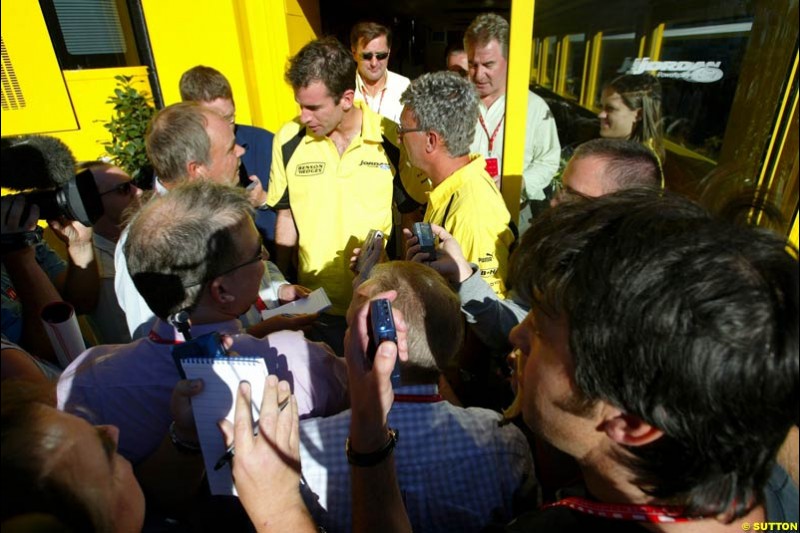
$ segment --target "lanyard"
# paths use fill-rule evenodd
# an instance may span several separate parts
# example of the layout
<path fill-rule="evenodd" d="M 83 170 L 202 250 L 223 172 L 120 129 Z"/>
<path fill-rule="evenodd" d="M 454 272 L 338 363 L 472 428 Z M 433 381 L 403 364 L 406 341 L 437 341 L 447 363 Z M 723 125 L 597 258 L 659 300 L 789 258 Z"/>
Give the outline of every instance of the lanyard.
<path fill-rule="evenodd" d="M 374 111 L 378 114 L 380 114 L 380 112 L 382 105 L 383 100 L 385 93 L 386 87 L 384 87 L 381 91 L 381 96 L 379 102 L 378 108 Z"/>
<path fill-rule="evenodd" d="M 658 506 L 599 503 L 578 497 L 569 497 L 543 506 L 543 509 L 562 506 L 583 513 L 610 519 L 657 523 L 689 522 L 696 519 L 689 517 L 683 516 L 684 508 L 680 506 Z"/>
<path fill-rule="evenodd" d="M 151 330 L 148 335 L 148 339 L 157 344 L 166 345 L 173 345 L 182 344 L 184 341 L 181 340 L 169 339 L 162 337 L 157 333 L 153 330 Z"/>
<path fill-rule="evenodd" d="M 383 88 L 381 90 L 381 94 L 377 110 L 373 110 L 378 114 L 380 114 L 380 111 L 387 86 L 388 82 L 388 72 L 386 76 L 387 78 Z M 366 86 L 361 79 L 361 92 L 364 97 L 365 102 L 368 104 L 368 107 L 372 108 L 371 103 L 367 99 L 368 97 L 374 101 L 374 97 L 369 95 L 365 89 Z"/>
<path fill-rule="evenodd" d="M 493 149 L 494 141 L 504 120 L 504 114 L 501 118 L 493 133 L 490 135 L 487 127 L 482 115 L 479 115 L 479 121 L 482 127 L 488 138 L 488 151 L 491 156 Z"/>
<path fill-rule="evenodd" d="M 394 399 L 395 402 L 410 403 L 436 403 L 444 400 L 440 394 L 419 395 L 411 394 L 395 394 Z"/>

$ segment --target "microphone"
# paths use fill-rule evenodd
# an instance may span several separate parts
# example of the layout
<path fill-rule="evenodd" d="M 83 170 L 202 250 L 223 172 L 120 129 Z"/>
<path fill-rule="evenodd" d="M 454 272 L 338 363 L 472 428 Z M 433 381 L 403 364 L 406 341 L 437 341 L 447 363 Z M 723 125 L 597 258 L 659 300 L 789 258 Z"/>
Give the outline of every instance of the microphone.
<path fill-rule="evenodd" d="M 23 220 L 27 219 L 30 204 L 39 206 L 39 217 L 43 220 L 50 220 L 62 217 L 90 226 L 103 215 L 103 205 L 93 176 L 89 170 L 85 170 L 75 175 L 76 162 L 74 156 L 65 144 L 57 138 L 37 135 L 1 139 L 0 156 L 2 164 L 0 183 L 4 187 L 17 190 L 33 189 L 33 191 L 22 193 L 26 201 L 26 206 L 22 216 Z"/>
<path fill-rule="evenodd" d="M 64 185 L 75 177 L 76 161 L 70 149 L 61 141 L 54 137 L 36 135 L 2 138 L 1 156 L 2 170 L 0 181 L 3 187 L 17 190 L 34 189 L 46 189 Z"/>

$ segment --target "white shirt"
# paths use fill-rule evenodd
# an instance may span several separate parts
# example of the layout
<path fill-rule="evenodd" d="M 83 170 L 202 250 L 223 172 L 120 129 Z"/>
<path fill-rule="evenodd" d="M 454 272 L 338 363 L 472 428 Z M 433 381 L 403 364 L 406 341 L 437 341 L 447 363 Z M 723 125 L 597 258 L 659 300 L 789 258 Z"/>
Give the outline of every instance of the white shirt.
<path fill-rule="evenodd" d="M 545 101 L 529 90 L 526 126 L 526 133 L 523 172 L 523 185 L 521 193 L 521 200 L 545 200 L 543 189 L 549 185 L 560 164 L 560 145 L 555 121 Z M 498 161 L 498 172 L 502 175 L 502 165 L 506 99 L 504 93 L 487 109 L 481 101 L 478 106 L 486 128 L 481 125 L 480 120 L 476 125 L 475 136 L 470 148 L 471 152 L 481 154 L 485 158 L 496 157 Z M 500 126 L 493 143 L 493 150 L 489 152 L 489 139 L 499 124 Z"/>
<path fill-rule="evenodd" d="M 375 112 L 399 124 L 401 113 L 404 105 L 400 103 L 400 98 L 402 94 L 410 84 L 410 80 L 403 76 L 386 70 L 386 82 L 383 88 L 378 94 L 373 97 L 368 95 L 364 88 L 364 83 L 359 73 L 356 73 L 356 80 L 355 99 L 365 101 L 370 108 Z"/>

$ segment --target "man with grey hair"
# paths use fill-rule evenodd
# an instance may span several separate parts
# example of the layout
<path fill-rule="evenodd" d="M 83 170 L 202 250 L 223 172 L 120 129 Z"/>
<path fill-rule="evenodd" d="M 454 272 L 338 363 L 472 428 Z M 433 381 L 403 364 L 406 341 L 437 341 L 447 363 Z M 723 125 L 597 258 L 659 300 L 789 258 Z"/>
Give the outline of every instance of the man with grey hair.
<path fill-rule="evenodd" d="M 502 160 L 504 140 L 507 72 L 508 68 L 509 24 L 505 19 L 495 13 L 487 13 L 477 16 L 465 32 L 464 43 L 468 58 L 470 79 L 474 84 L 480 98 L 480 114 L 476 122 L 474 139 L 471 145 L 471 151 L 483 155 L 487 162 L 487 171 L 499 185 L 502 174 Z M 555 121 L 545 101 L 530 91 L 528 95 L 522 190 L 521 194 L 520 231 L 524 232 L 532 215 L 530 202 L 546 200 L 545 191 L 558 169 L 560 162 L 560 146 Z"/>
<path fill-rule="evenodd" d="M 193 102 L 181 102 L 167 107 L 156 114 L 148 127 L 145 140 L 148 157 L 153 165 L 156 175 L 156 188 L 170 189 L 184 180 L 191 181 L 204 179 L 228 185 L 237 185 L 240 158 L 244 153 L 244 149 L 236 144 L 234 134 L 226 120 L 216 112 Z"/>
<path fill-rule="evenodd" d="M 661 179 L 659 162 L 652 150 L 635 141 L 602 138 L 588 141 L 577 148 L 564 170 L 561 188 L 551 202 L 552 207 L 569 198 L 580 197 L 593 198 L 631 188 L 659 188 Z M 528 313 L 530 307 L 520 300 L 513 289 L 506 300 L 498 299 L 478 274 L 479 264 L 465 257 L 460 248 L 458 239 L 442 228 L 434 227 L 433 231 L 440 241 L 441 247 L 437 252 L 437 260 L 428 264 L 457 286 L 462 305 L 462 310 L 475 333 L 493 353 L 506 355 L 510 350 L 509 333 Z M 411 253 L 417 252 L 418 248 L 414 248 Z"/>
<path fill-rule="evenodd" d="M 172 391 L 180 376 L 171 353 L 173 346 L 187 340 L 187 335 L 169 322 L 168 317 L 182 311 L 188 314 L 193 337 L 213 332 L 232 336 L 231 351 L 250 356 L 263 357 L 270 373 L 290 382 L 296 397 L 300 416 L 329 416 L 347 407 L 346 364 L 323 345 L 306 341 L 301 332 L 281 331 L 260 339 L 243 333 L 238 317 L 255 303 L 263 273 L 266 253 L 253 221 L 253 212 L 242 189 L 203 181 L 183 184 L 145 204 L 131 221 L 125 249 L 129 270 L 139 290 L 158 317 L 148 337 L 125 345 L 99 346 L 86 351 L 64 371 L 58 385 L 58 404 L 60 408 L 83 417 L 91 416 L 96 424 L 114 424 L 120 431 L 119 452 L 136 466 L 156 452 L 168 432 L 178 450 L 199 454 L 199 445 L 176 432 L 170 409 Z M 149 473 L 139 472 L 143 486 L 155 486 L 169 476 L 174 465 L 164 465 L 164 469 L 149 469 Z"/>
<path fill-rule="evenodd" d="M 155 190 L 157 195 L 163 195 L 184 182 L 208 181 L 234 187 L 238 182 L 239 159 L 245 151 L 236 143 L 234 133 L 228 122 L 215 111 L 193 102 L 183 102 L 166 107 L 154 116 L 146 134 L 146 146 L 148 155 L 156 174 Z M 293 300 L 309 293 L 306 289 L 286 282 L 283 276 L 274 264 L 268 261 L 260 291 L 260 302 L 242 316 L 242 321 L 251 333 L 260 336 L 282 327 L 294 328 L 306 325 L 310 320 L 281 324 L 272 323 L 269 328 L 261 319 L 260 310 Z M 135 339 L 147 335 L 155 320 L 155 314 L 137 290 L 128 272 L 124 247 L 128 235 L 127 230 L 121 236 L 115 252 L 115 288 L 120 306 L 125 313 L 131 337 Z"/>
<path fill-rule="evenodd" d="M 478 97 L 468 81 L 451 72 L 437 72 L 424 75 L 415 80 L 404 93 L 401 99 L 405 106 L 402 113 L 398 135 L 407 152 L 410 162 L 430 178 L 432 188 L 423 221 L 443 227 L 456 238 L 469 261 L 479 264 L 481 277 L 499 297 L 504 298 L 506 291 L 505 282 L 509 249 L 515 240 L 514 227 L 500 192 L 485 169 L 487 163 L 482 156 L 470 155 L 470 147 L 478 114 Z M 407 239 L 412 234 L 405 229 Z"/>
<path fill-rule="evenodd" d="M 247 188 L 251 205 L 256 208 L 256 224 L 269 250 L 274 254 L 274 238 L 276 214 L 266 204 L 266 193 L 269 177 L 273 138 L 273 133 L 259 127 L 236 123 L 236 107 L 230 82 L 220 71 L 208 66 L 196 65 L 183 73 L 180 79 L 179 88 L 182 101 L 195 102 L 220 114 L 233 128 L 236 142 L 244 151 L 240 159 L 239 174 L 239 185 Z"/>

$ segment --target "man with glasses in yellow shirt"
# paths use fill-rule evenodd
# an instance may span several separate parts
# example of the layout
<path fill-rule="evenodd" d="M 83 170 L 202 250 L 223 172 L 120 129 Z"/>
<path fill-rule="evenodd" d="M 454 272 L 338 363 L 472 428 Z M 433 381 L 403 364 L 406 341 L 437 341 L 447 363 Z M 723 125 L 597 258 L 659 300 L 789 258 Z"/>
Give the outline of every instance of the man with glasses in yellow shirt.
<path fill-rule="evenodd" d="M 514 242 L 516 228 L 499 191 L 486 171 L 484 157 L 469 152 L 478 115 L 478 96 L 468 80 L 451 72 L 436 72 L 418 77 L 403 94 L 402 100 L 405 105 L 398 130 L 398 135 L 408 155 L 409 161 L 429 177 L 433 188 L 429 195 L 424 221 L 444 228 L 459 242 L 468 261 L 477 264 L 482 278 L 501 299 L 506 295 L 505 281 L 510 247 Z M 411 241 L 407 258 L 412 259 L 418 250 Z"/>

